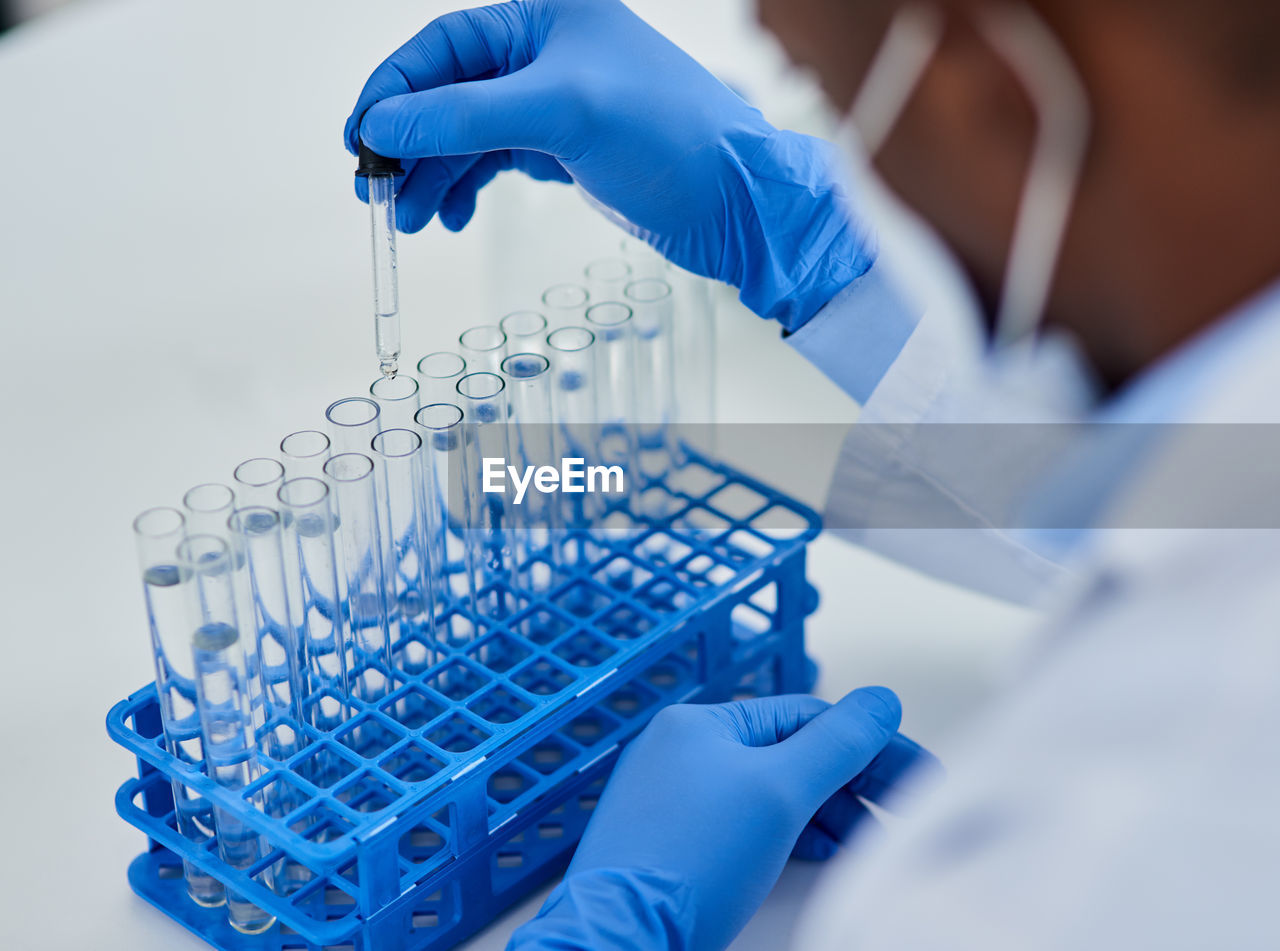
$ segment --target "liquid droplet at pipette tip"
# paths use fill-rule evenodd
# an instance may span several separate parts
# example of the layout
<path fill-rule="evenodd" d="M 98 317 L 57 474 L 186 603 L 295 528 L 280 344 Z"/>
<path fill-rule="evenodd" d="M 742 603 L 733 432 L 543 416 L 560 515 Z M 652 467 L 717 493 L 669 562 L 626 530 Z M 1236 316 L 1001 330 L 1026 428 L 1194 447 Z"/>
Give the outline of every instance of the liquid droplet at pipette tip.
<path fill-rule="evenodd" d="M 394 379 L 398 373 L 398 360 L 392 360 L 390 361 L 385 361 L 380 364 L 380 368 L 383 376 L 387 379 Z"/>

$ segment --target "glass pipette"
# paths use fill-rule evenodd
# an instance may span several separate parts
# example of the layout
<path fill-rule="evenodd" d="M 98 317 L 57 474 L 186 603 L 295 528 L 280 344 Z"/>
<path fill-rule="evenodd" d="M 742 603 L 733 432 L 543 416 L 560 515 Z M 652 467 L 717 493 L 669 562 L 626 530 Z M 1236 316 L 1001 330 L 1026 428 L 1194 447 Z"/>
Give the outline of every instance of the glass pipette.
<path fill-rule="evenodd" d="M 355 175 L 367 178 L 371 225 L 375 330 L 376 350 L 382 374 L 388 378 L 396 377 L 401 349 L 401 332 L 398 299 L 396 249 L 395 177 L 404 173 L 398 160 L 379 156 L 361 143 L 359 149 L 359 164 Z"/>

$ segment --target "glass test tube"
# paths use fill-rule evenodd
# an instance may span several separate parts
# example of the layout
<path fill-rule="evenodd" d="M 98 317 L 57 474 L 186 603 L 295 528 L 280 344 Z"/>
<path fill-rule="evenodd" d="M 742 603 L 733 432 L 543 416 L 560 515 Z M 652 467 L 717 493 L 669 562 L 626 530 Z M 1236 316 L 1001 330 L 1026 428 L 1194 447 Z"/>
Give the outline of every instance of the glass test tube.
<path fill-rule="evenodd" d="M 417 432 L 404 429 L 385 430 L 373 439 L 372 448 L 380 460 L 380 502 L 384 510 L 383 524 L 389 529 L 382 541 L 385 593 L 392 659 L 407 673 L 418 674 L 430 667 L 435 660 L 432 645 L 435 637 L 433 585 L 426 522 L 429 517 L 423 467 L 423 440 Z"/>
<path fill-rule="evenodd" d="M 276 506 L 278 489 L 285 479 L 285 466 L 277 460 L 263 457 L 252 459 L 242 463 L 234 470 L 233 477 L 236 484 L 237 502 L 241 507 L 255 507 L 272 508 Z"/>
<path fill-rule="evenodd" d="M 190 581 L 177 562 L 177 548 L 185 539 L 185 517 L 177 509 L 159 508 L 141 513 L 133 524 L 145 598 L 163 730 L 168 753 L 197 771 L 202 767 L 203 757 L 187 611 L 186 583 Z M 175 778 L 171 781 L 178 833 L 197 845 L 210 841 L 215 834 L 211 804 Z M 200 906 L 215 907 L 226 901 L 223 886 L 218 880 L 184 859 L 184 875 L 189 896 Z"/>
<path fill-rule="evenodd" d="M 633 310 L 626 304 L 607 302 L 589 308 L 587 315 L 588 324 L 596 336 L 597 372 L 598 441 L 595 454 L 597 461 L 609 467 L 621 467 L 625 473 L 626 495 L 621 504 L 611 505 L 603 519 L 598 522 L 599 534 L 625 541 L 635 527 L 633 500 L 640 495 L 634 425 L 637 385 Z"/>
<path fill-rule="evenodd" d="M 381 377 L 370 386 L 370 395 L 380 408 L 378 424 L 381 430 L 412 428 L 414 418 L 420 407 L 419 399 L 420 385 L 416 379 L 407 375 L 400 375 L 393 378 Z"/>
<path fill-rule="evenodd" d="M 580 324 L 584 320 L 587 309 L 592 300 L 588 289 L 578 284 L 559 284 L 548 289 L 543 293 L 542 304 L 552 329 L 571 324 Z"/>
<path fill-rule="evenodd" d="M 423 407 L 416 418 L 416 425 L 423 436 L 427 507 L 429 515 L 426 522 L 435 604 L 442 609 L 452 602 L 472 598 L 471 579 L 465 542 L 470 521 L 469 499 L 464 488 L 465 471 L 464 413 L 455 403 L 436 403 Z M 461 646 L 475 639 L 475 626 L 466 615 L 450 610 L 437 610 L 436 640 L 450 646 Z"/>
<path fill-rule="evenodd" d="M 417 365 L 417 375 L 422 388 L 420 401 L 424 406 L 442 402 L 447 403 L 456 399 L 456 384 L 467 372 L 467 361 L 459 354 L 448 351 L 441 351 L 424 356 Z"/>
<path fill-rule="evenodd" d="M 643 451 L 666 449 L 674 409 L 675 385 L 674 367 L 673 302 L 671 286 L 664 280 L 652 278 L 631 283 L 625 288 L 626 297 L 634 312 L 636 428 L 638 446 Z"/>
<path fill-rule="evenodd" d="M 618 302 L 625 300 L 625 289 L 635 278 L 630 264 L 622 257 L 611 257 L 592 262 L 585 270 L 585 280 L 592 301 L 597 302 L 613 301 Z"/>
<path fill-rule="evenodd" d="M 259 777 L 250 691 L 251 676 L 246 659 L 243 635 L 236 610 L 231 553 L 225 541 L 212 535 L 188 537 L 178 548 L 179 568 L 193 578 L 187 589 L 188 622 L 202 740 L 209 778 L 223 787 L 238 794 Z M 244 872 L 259 863 L 267 851 L 261 836 L 233 813 L 214 806 L 218 853 L 224 863 Z M 230 889 L 226 892 L 228 919 L 233 928 L 248 934 L 262 933 L 273 924 L 275 918 Z"/>
<path fill-rule="evenodd" d="M 308 430 L 293 433 L 285 437 L 280 444 L 280 452 L 287 480 L 306 478 L 320 479 L 323 474 L 323 467 L 330 455 L 330 439 L 324 432 Z"/>
<path fill-rule="evenodd" d="M 459 337 L 459 349 L 466 361 L 469 369 L 474 372 L 498 373 L 502 360 L 507 356 L 507 337 L 500 327 L 492 325 L 483 325 L 468 329 Z"/>
<path fill-rule="evenodd" d="M 293 551 L 300 568 L 298 579 L 301 610 L 295 623 L 305 644 L 303 652 L 306 661 L 303 717 L 319 731 L 333 731 L 345 721 L 347 710 L 345 699 L 349 694 L 342 600 L 338 577 L 338 554 L 335 544 L 337 518 L 331 507 L 331 493 L 327 484 L 319 478 L 304 477 L 288 481 L 281 486 L 278 496 L 281 511 L 285 516 L 285 549 Z"/>
<path fill-rule="evenodd" d="M 517 451 L 518 465 L 526 469 L 548 467 L 560 470 L 553 412 L 551 363 L 544 355 L 533 353 L 518 353 L 506 358 L 501 367 L 508 384 L 510 412 L 515 425 L 510 437 Z M 522 569 L 518 582 L 531 591 L 545 590 L 551 582 L 550 564 L 557 559 L 561 525 L 558 501 L 560 495 L 540 492 L 535 484 L 530 484 L 519 506 L 520 512 L 517 551 L 521 554 Z"/>
<path fill-rule="evenodd" d="M 326 412 L 332 454 L 355 453 L 366 453 L 373 438 L 381 429 L 379 404 L 366 398 L 348 398 L 332 403 Z"/>
<path fill-rule="evenodd" d="M 597 371 L 596 363 L 598 354 L 595 335 L 583 327 L 567 327 L 551 332 L 546 340 L 552 357 L 552 398 L 560 451 L 564 457 L 592 461 L 598 440 Z M 602 516 L 605 499 L 598 493 L 566 494 L 562 496 L 561 508 L 566 528 L 570 530 L 561 552 L 563 561 L 578 562 L 587 558 L 586 532 Z"/>
<path fill-rule="evenodd" d="M 666 276 L 670 264 L 659 252 L 646 242 L 638 238 L 629 235 L 620 240 L 619 249 L 624 259 L 629 263 L 635 279 L 662 278 Z"/>
<path fill-rule="evenodd" d="M 380 526 L 374 463 L 369 457 L 358 453 L 343 453 L 332 457 L 325 466 L 325 475 L 332 484 L 339 522 L 341 603 L 344 614 L 344 632 L 347 637 L 347 670 L 351 696 L 374 704 L 388 693 L 391 661 L 384 587 Z"/>
<path fill-rule="evenodd" d="M 395 177 L 391 174 L 371 174 L 367 176 L 371 223 L 376 349 L 383 375 L 394 378 L 398 370 L 398 361 L 401 349 L 401 332 L 399 312 L 396 243 Z"/>
<path fill-rule="evenodd" d="M 673 265 L 668 265 L 665 277 L 672 287 L 676 317 L 674 323 L 676 422 L 696 424 L 700 443 L 708 450 L 714 450 L 714 424 L 717 418 L 716 398 L 718 370 L 718 354 L 715 298 L 711 281 L 683 270 Z"/>
<path fill-rule="evenodd" d="M 230 518 L 231 552 L 240 551 L 244 554 L 247 585 L 238 577 L 237 608 L 249 674 L 260 677 L 265 728 L 258 737 L 259 750 L 281 763 L 296 753 L 306 738 L 296 727 L 302 721 L 303 675 L 306 669 L 305 644 L 298 636 L 291 614 L 280 516 L 273 508 L 249 507 L 237 509 Z M 250 683 L 250 697 L 255 694 Z"/>
<path fill-rule="evenodd" d="M 497 374 L 481 372 L 468 375 L 458 382 L 459 401 L 468 424 L 463 439 L 464 463 L 462 488 L 469 498 L 468 522 L 464 530 L 464 542 L 468 553 L 466 561 L 474 611 L 479 617 L 505 618 L 517 608 L 510 586 L 519 569 L 514 543 L 515 518 L 509 493 L 484 492 L 484 460 L 497 459 L 506 464 L 512 459 L 508 430 L 508 397 L 505 380 Z"/>
<path fill-rule="evenodd" d="M 236 497 L 234 491 L 228 486 L 218 483 L 209 483 L 194 487 L 183 496 L 183 507 L 186 514 L 188 535 L 208 534 L 226 538 L 228 533 L 228 521 L 236 505 Z"/>
<path fill-rule="evenodd" d="M 547 318 L 538 311 L 525 310 L 512 313 L 502 319 L 499 326 L 507 338 L 507 348 L 509 353 L 531 353 L 545 355 L 545 340 L 549 326 Z"/>

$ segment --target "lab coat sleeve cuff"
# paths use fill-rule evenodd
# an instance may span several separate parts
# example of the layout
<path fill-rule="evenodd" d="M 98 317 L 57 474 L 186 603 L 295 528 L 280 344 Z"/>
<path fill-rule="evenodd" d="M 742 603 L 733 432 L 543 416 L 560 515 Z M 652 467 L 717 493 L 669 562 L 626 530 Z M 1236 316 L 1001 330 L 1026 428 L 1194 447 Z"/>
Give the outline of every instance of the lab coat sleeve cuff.
<path fill-rule="evenodd" d="M 883 266 L 875 265 L 844 289 L 813 317 L 787 338 L 788 342 L 857 402 L 866 403 L 895 362 L 920 322 L 920 315 L 890 281 Z"/>

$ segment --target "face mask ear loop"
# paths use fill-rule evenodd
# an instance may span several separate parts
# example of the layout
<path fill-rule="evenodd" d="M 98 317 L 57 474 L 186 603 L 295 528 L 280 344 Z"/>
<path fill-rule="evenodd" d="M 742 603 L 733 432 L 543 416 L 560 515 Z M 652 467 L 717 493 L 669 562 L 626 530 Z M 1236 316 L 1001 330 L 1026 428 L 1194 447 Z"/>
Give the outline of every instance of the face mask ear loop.
<path fill-rule="evenodd" d="M 912 3 L 901 9 L 895 16 L 873 60 L 847 120 L 856 132 L 868 161 L 878 154 L 901 117 L 941 43 L 944 23 L 941 13 L 932 4 Z"/>
<path fill-rule="evenodd" d="M 1020 78 L 1039 113 L 1039 130 L 1013 236 L 996 327 L 995 348 L 1000 352 L 1021 343 L 1031 345 L 1045 313 L 1087 155 L 1092 120 L 1088 96 L 1081 79 L 1064 48 L 1041 18 L 1024 5 L 999 4 L 981 11 L 979 23 L 986 38 Z"/>

